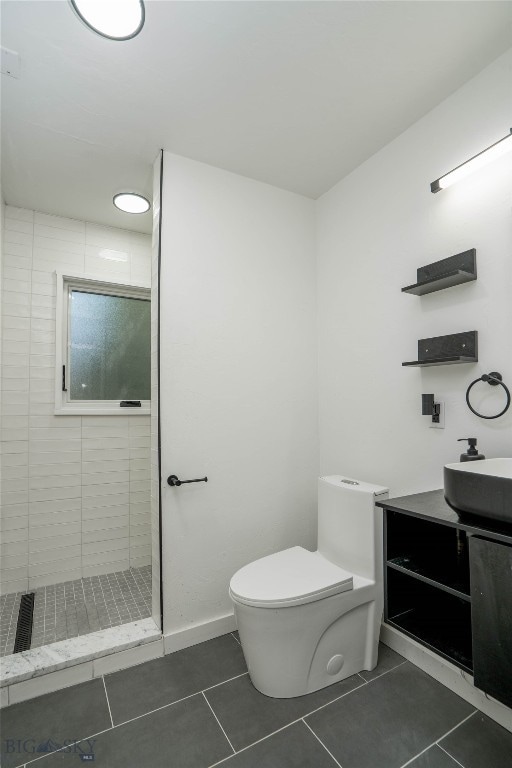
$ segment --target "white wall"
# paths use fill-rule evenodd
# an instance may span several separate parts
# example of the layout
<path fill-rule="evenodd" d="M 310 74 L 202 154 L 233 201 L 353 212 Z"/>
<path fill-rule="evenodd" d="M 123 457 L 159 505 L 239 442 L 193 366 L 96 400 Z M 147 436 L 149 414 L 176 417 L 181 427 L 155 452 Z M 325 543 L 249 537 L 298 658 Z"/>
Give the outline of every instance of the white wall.
<path fill-rule="evenodd" d="M 73 274 L 89 274 L 116 282 L 127 278 L 149 282 L 151 249 L 150 236 L 6 206 L 2 264 L 2 427 L 0 432 L 2 452 L 2 507 L 0 519 L 2 530 L 1 590 L 6 593 L 151 563 L 149 516 L 149 417 L 139 416 L 54 416 L 55 338 L 55 269 L 68 270 Z M 102 249 L 119 250 L 121 261 L 102 258 Z"/>
<path fill-rule="evenodd" d="M 393 496 L 442 487 L 442 467 L 445 462 L 457 460 L 464 447 L 456 438 L 478 436 L 479 448 L 489 457 L 512 454 L 512 409 L 497 421 L 485 421 L 472 415 L 465 403 L 465 390 L 472 380 L 493 369 L 501 372 L 507 385 L 512 388 L 512 359 L 510 342 L 512 327 L 512 234 L 511 225 L 512 153 L 454 186 L 433 196 L 428 183 L 507 134 L 512 124 L 512 52 L 507 53 L 323 196 L 317 203 L 319 340 L 320 473 L 339 472 L 390 486 Z M 401 287 L 416 282 L 416 268 L 473 247 L 477 249 L 478 281 L 422 297 L 400 294 Z M 479 363 L 470 365 L 404 369 L 400 362 L 416 359 L 416 339 L 474 329 L 479 331 Z M 429 429 L 429 418 L 421 416 L 420 393 L 433 393 L 446 404 L 446 429 Z M 500 410 L 505 401 L 502 393 L 481 383 L 475 388 L 474 401 L 489 413 Z"/>
<path fill-rule="evenodd" d="M 233 612 L 227 592 L 230 577 L 240 566 L 268 553 L 297 544 L 314 546 L 317 462 L 315 264 L 314 259 L 314 203 L 308 199 L 196 162 L 165 153 L 163 193 L 161 368 L 162 454 L 163 467 L 164 633 L 176 633 Z M 165 485 L 165 477 L 172 472 L 185 479 L 207 475 L 210 482 L 173 489 Z"/>

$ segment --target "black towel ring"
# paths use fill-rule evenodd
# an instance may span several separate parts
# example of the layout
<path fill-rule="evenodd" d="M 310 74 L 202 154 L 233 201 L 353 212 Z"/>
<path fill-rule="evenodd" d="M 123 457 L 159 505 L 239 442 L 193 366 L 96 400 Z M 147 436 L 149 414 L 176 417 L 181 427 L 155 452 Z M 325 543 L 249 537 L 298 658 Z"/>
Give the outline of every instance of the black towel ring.
<path fill-rule="evenodd" d="M 490 372 L 492 373 L 482 375 L 481 377 L 473 381 L 468 387 L 466 393 L 466 402 L 470 410 L 479 417 L 485 419 L 496 419 L 506 413 L 510 406 L 511 402 L 511 395 L 509 390 L 502 380 L 502 375 L 497 372 Z M 474 409 L 471 404 L 469 399 L 469 395 L 472 387 L 480 381 L 485 382 L 492 386 L 501 385 L 505 391 L 507 397 L 507 401 L 504 409 L 494 416 L 488 416 L 481 414 Z"/>

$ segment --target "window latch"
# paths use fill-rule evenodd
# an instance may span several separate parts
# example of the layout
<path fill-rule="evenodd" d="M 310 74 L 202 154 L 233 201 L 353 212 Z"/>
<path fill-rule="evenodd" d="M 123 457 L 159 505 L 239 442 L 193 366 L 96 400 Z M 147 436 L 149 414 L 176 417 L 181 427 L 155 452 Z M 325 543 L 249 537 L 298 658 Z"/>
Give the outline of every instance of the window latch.
<path fill-rule="evenodd" d="M 63 392 L 67 392 L 66 383 L 66 367 L 64 364 L 62 367 L 62 390 Z"/>
<path fill-rule="evenodd" d="M 120 407 L 141 407 L 141 401 L 139 400 L 124 400 L 120 402 Z"/>

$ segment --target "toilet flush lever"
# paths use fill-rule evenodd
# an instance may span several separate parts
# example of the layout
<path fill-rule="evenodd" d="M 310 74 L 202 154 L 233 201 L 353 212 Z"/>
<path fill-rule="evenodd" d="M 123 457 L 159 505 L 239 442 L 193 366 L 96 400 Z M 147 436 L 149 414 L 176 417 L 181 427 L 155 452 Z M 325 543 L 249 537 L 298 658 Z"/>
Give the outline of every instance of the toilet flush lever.
<path fill-rule="evenodd" d="M 172 487 L 178 487 L 184 484 L 194 483 L 201 482 L 209 482 L 207 477 L 196 479 L 182 481 L 175 475 L 170 475 L 167 479 L 168 485 Z"/>

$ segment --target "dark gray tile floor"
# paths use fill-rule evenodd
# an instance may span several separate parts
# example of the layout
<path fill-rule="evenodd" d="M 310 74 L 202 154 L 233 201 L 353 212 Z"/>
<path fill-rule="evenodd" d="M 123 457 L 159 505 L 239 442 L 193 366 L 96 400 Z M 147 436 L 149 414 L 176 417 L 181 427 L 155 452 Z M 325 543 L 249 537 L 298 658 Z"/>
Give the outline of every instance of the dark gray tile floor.
<path fill-rule="evenodd" d="M 34 616 L 31 648 L 45 645 L 151 616 L 151 565 L 112 573 L 43 587 L 35 589 Z M 23 592 L 0 596 L 0 656 L 7 655 L 13 652 L 20 601 Z"/>
<path fill-rule="evenodd" d="M 308 696 L 285 700 L 270 699 L 257 692 L 250 683 L 238 640 L 235 632 L 159 659 L 2 710 L 2 765 L 9 768 L 27 765 L 31 768 L 76 768 L 83 760 L 105 768 L 210 768 L 220 765 L 231 768 L 410 768 L 512 768 L 512 735 L 397 654 L 381 645 L 378 666 L 372 673 L 362 673 Z"/>

